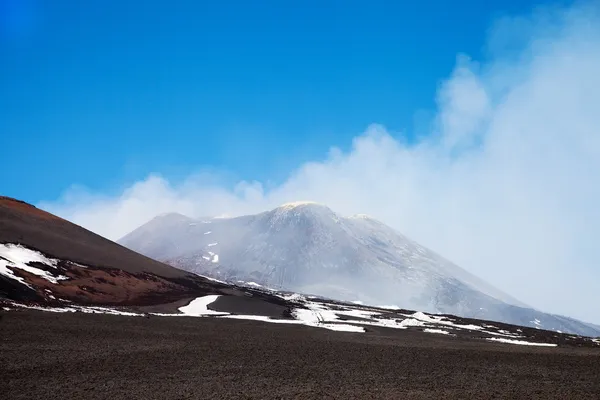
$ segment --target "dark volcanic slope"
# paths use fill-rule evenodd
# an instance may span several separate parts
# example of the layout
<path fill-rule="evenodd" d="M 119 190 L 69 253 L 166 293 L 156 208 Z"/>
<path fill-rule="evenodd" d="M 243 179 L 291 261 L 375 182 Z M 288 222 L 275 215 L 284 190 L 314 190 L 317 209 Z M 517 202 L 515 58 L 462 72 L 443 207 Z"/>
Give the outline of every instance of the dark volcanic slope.
<path fill-rule="evenodd" d="M 0 275 L 0 297 L 18 301 L 30 301 L 48 303 L 73 302 L 79 304 L 136 305 L 161 304 L 214 292 L 225 286 L 148 258 L 67 221 L 21 201 L 0 196 L 0 245 L 4 245 L 4 259 L 0 253 L 0 264 L 8 264 L 8 270 L 15 276 Z M 50 263 L 29 262 L 25 265 L 38 270 L 37 274 L 15 266 L 15 262 L 23 252 L 27 254 L 41 252 L 45 257 L 53 259 Z M 41 270 L 61 279 L 53 281 L 40 276 Z M 10 260 L 6 252 L 18 255 Z"/>
<path fill-rule="evenodd" d="M 365 334 L 342 333 L 299 326 L 204 318 L 186 318 L 168 317 L 132 318 L 74 313 L 60 314 L 25 311 L 0 312 L 0 397 L 8 399 L 200 399 L 552 399 L 598 399 L 600 392 L 600 353 L 593 349 L 553 348 L 535 348 L 469 341 L 432 334 L 376 328 Z"/>
<path fill-rule="evenodd" d="M 20 243 L 54 257 L 68 260 L 90 266 L 115 268 L 132 273 L 148 272 L 166 278 L 177 278 L 191 275 L 187 272 L 177 269 L 151 259 L 104 238 L 68 221 L 46 212 L 24 202 L 6 197 L 0 197 L 0 243 Z"/>

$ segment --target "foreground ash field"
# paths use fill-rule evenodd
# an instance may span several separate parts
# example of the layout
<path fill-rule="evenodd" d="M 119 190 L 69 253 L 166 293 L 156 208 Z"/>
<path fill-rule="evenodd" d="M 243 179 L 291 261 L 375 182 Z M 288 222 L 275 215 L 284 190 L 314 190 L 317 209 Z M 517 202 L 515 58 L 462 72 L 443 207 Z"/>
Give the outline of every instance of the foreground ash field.
<path fill-rule="evenodd" d="M 372 326 L 364 333 L 340 332 L 297 325 L 207 317 L 131 317 L 105 314 L 61 313 L 21 310 L 0 313 L 0 368 L 2 397 L 9 399 L 276 399 L 483 399 L 594 399 L 600 392 L 600 355 L 598 349 L 567 346 L 549 347 L 523 346 L 429 333 L 411 329 L 394 329 Z"/>
<path fill-rule="evenodd" d="M 143 256 L 30 205 L 8 198 L 0 198 L 0 369 L 3 397 L 13 399 L 111 398 L 115 399 L 292 398 L 593 398 L 600 393 L 600 340 L 589 337 L 488 321 L 393 308 L 379 308 L 263 287 L 253 282 L 228 283 L 182 271 Z"/>

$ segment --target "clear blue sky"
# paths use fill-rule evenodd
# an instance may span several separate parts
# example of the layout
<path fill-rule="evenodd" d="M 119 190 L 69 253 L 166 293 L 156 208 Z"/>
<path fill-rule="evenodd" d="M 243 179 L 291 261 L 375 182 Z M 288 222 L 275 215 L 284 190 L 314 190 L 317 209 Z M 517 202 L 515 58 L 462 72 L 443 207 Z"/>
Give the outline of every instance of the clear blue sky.
<path fill-rule="evenodd" d="M 421 117 L 433 111 L 436 86 L 451 72 L 458 52 L 484 59 L 485 34 L 492 21 L 501 15 L 528 12 L 535 4 L 528 1 L 306 1 L 131 1 L 0 0 L 0 144 L 1 150 L 0 193 L 33 202 L 56 199 L 70 185 L 77 184 L 106 193 L 155 171 L 175 180 L 204 166 L 228 171 L 242 179 L 281 180 L 302 161 L 321 158 L 332 144 L 346 149 L 354 136 L 376 121 L 394 130 L 411 130 Z"/>

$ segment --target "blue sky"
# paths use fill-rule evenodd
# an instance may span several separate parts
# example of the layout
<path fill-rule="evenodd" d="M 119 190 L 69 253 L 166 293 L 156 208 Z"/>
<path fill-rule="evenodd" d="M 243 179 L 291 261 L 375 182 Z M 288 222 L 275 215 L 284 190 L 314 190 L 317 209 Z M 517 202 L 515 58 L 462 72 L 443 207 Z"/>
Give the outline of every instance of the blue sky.
<path fill-rule="evenodd" d="M 0 169 L 1 192 L 35 203 L 57 198 L 72 185 L 81 185 L 92 190 L 112 193 L 154 172 L 176 181 L 201 168 L 228 172 L 233 179 L 256 179 L 277 184 L 302 162 L 324 158 L 330 146 L 351 147 L 351 139 L 373 122 L 410 136 L 425 129 L 435 107 L 435 95 L 440 81 L 450 75 L 459 52 L 484 60 L 486 33 L 492 22 L 502 15 L 526 12 L 534 5 L 526 1 L 435 1 L 413 2 L 391 1 L 219 1 L 144 1 L 130 1 L 0 0 L 0 129 L 4 168 Z"/>

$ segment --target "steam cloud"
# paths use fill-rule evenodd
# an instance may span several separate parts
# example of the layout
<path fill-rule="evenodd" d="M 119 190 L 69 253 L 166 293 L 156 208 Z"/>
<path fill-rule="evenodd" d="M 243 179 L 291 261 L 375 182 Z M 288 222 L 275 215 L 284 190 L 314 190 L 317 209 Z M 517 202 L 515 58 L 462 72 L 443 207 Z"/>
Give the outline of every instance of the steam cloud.
<path fill-rule="evenodd" d="M 478 64 L 461 54 L 455 69 L 438 91 L 438 112 L 429 135 L 420 139 L 417 144 L 407 145 L 381 125 L 373 125 L 355 138 L 349 153 L 333 147 L 325 159 L 300 165 L 281 186 L 268 190 L 259 182 L 241 182 L 233 187 L 218 186 L 197 174 L 175 186 L 156 174 L 134 184 L 115 198 L 69 189 L 60 200 L 39 205 L 111 239 L 117 239 L 162 212 L 178 212 L 191 216 L 238 215 L 263 211 L 293 200 L 311 200 L 322 202 L 341 214 L 365 213 L 374 216 L 528 304 L 543 310 L 569 315 L 590 321 L 600 321 L 600 241 L 600 20 L 597 6 L 583 5 L 568 9 L 537 10 L 532 16 L 502 19 L 491 28 L 486 60 Z"/>

